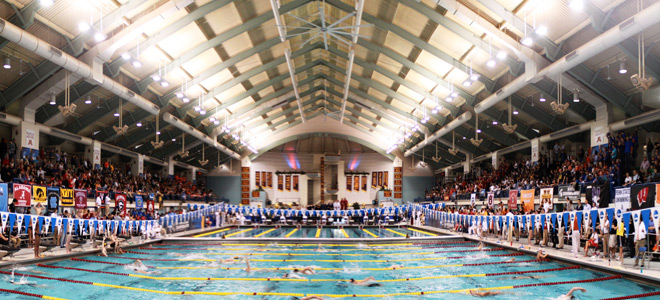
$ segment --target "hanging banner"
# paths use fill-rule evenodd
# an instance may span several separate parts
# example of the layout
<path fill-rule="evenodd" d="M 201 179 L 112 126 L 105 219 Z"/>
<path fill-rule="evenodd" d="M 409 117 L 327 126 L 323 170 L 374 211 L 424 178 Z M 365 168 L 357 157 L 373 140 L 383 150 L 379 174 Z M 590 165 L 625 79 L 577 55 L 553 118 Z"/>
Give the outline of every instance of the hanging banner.
<path fill-rule="evenodd" d="M 509 210 L 515 210 L 517 209 L 517 205 L 518 191 L 516 190 L 510 190 L 509 193 L 508 206 Z"/>
<path fill-rule="evenodd" d="M 493 208 L 494 202 L 494 196 L 495 194 L 491 192 L 490 191 L 487 195 L 487 204 L 489 208 Z"/>
<path fill-rule="evenodd" d="M 278 191 L 283 191 L 283 175 L 279 175 L 277 176 L 278 182 Z"/>
<path fill-rule="evenodd" d="M 360 190 L 360 176 L 354 176 L 353 179 L 353 187 L 355 192 L 359 192 Z"/>
<path fill-rule="evenodd" d="M 149 214 L 153 214 L 155 209 L 155 200 L 152 198 L 151 198 L 147 200 L 147 213 Z"/>
<path fill-rule="evenodd" d="M 33 201 L 35 202 L 42 203 L 46 203 L 47 199 L 46 188 L 45 186 L 40 186 L 34 185 L 33 188 Z"/>
<path fill-rule="evenodd" d="M 625 213 L 625 211 L 630 209 L 631 205 L 630 199 L 631 189 L 630 187 L 627 188 L 620 188 L 616 189 L 615 194 L 615 208 L 618 212 L 619 210 Z"/>
<path fill-rule="evenodd" d="M 266 188 L 267 188 L 267 181 L 266 174 L 270 174 L 266 172 L 261 172 L 261 187 Z"/>
<path fill-rule="evenodd" d="M 15 206 L 18 207 L 31 207 L 32 189 L 30 185 L 20 184 L 18 184 L 14 183 L 13 185 L 14 191 L 13 195 L 14 195 Z"/>
<path fill-rule="evenodd" d="M 7 212 L 8 210 L 8 184 L 6 183 L 0 183 L 0 211 Z"/>
<path fill-rule="evenodd" d="M 371 185 L 374 190 L 377 186 L 377 172 L 372 172 L 372 183 Z"/>
<path fill-rule="evenodd" d="M 383 172 L 378 172 L 378 177 L 377 186 L 378 188 L 383 187 Z"/>
<path fill-rule="evenodd" d="M 602 186 L 598 185 L 590 185 L 586 187 L 585 192 L 585 196 L 587 203 L 589 203 L 593 208 L 597 208 L 600 207 L 600 203 L 602 188 Z"/>
<path fill-rule="evenodd" d="M 535 190 L 533 189 L 529 189 L 531 190 L 522 190 L 521 193 L 520 198 L 523 209 L 523 211 L 527 212 L 535 210 L 534 209 L 534 194 Z"/>
<path fill-rule="evenodd" d="M 347 176 L 346 179 L 346 190 L 347 192 L 351 192 L 352 190 L 352 178 L 354 177 L 350 176 Z"/>
<path fill-rule="evenodd" d="M 655 188 L 655 184 L 650 184 L 648 185 L 636 185 L 631 188 L 631 210 L 637 210 L 647 208 L 654 207 L 654 201 L 656 192 Z"/>
<path fill-rule="evenodd" d="M 285 175 L 285 190 L 288 192 L 292 191 L 291 190 L 291 175 Z"/>
<path fill-rule="evenodd" d="M 293 191 L 297 192 L 298 190 L 299 192 L 299 175 L 294 175 L 292 176 L 293 186 Z"/>
<path fill-rule="evenodd" d="M 123 194 L 115 194 L 115 207 L 116 213 L 120 215 L 123 218 L 126 214 L 126 196 Z"/>
<path fill-rule="evenodd" d="M 143 196 L 141 195 L 135 195 L 135 208 L 138 209 L 142 209 L 144 205 L 143 202 Z"/>
<path fill-rule="evenodd" d="M 367 175 L 363 175 L 361 181 L 361 190 L 365 192 L 367 191 L 368 180 L 368 176 Z"/>
<path fill-rule="evenodd" d="M 267 174 L 266 172 L 267 178 L 266 177 L 267 188 L 272 188 L 273 186 L 273 181 L 272 183 L 273 177 L 272 179 L 273 175 L 272 172 L 268 172 Z"/>
<path fill-rule="evenodd" d="M 255 188 L 257 188 L 257 189 L 261 186 L 260 175 L 261 172 L 257 171 L 255 171 Z"/>
<path fill-rule="evenodd" d="M 541 196 L 540 194 L 541 204 L 543 204 L 547 202 L 551 205 L 551 208 L 554 204 L 553 203 L 553 195 L 554 191 L 553 188 L 541 188 L 543 189 L 540 189 Z"/>
<path fill-rule="evenodd" d="M 87 191 L 85 190 L 76 189 L 74 192 L 74 196 L 75 206 L 76 209 L 83 209 L 87 208 Z"/>
<path fill-rule="evenodd" d="M 471 193 L 471 206 L 475 206 L 476 204 L 476 193 Z"/>
<path fill-rule="evenodd" d="M 559 195 L 559 199 L 564 200 L 567 198 L 570 200 L 579 200 L 580 198 L 580 193 L 579 191 L 575 191 L 573 185 L 561 185 L 558 187 Z"/>
<path fill-rule="evenodd" d="M 656 184 L 656 198 L 655 197 L 656 206 L 660 206 L 660 193 L 658 192 L 657 191 L 660 191 L 660 184 Z"/>
<path fill-rule="evenodd" d="M 383 187 L 385 187 L 387 189 L 389 187 L 388 178 L 389 178 L 388 173 L 390 172 L 386 171 L 383 174 Z"/>
<path fill-rule="evenodd" d="M 60 206 L 67 207 L 69 207 L 74 206 L 74 189 L 60 188 Z"/>
<path fill-rule="evenodd" d="M 47 193 L 48 201 L 47 206 L 49 211 L 57 210 L 59 206 L 60 200 L 60 188 L 58 187 L 48 187 L 47 189 Z"/>
<path fill-rule="evenodd" d="M 533 163 L 538 161 L 539 159 L 539 139 L 537 138 L 531 140 L 531 162 Z"/>

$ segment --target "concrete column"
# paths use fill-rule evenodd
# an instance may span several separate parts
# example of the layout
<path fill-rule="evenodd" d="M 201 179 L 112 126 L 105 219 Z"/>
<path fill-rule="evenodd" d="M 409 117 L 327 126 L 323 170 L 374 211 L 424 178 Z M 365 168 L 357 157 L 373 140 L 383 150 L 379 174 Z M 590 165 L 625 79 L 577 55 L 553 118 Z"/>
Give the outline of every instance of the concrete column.
<path fill-rule="evenodd" d="M 138 154 L 138 157 L 132 160 L 131 170 L 131 174 L 141 176 L 144 174 L 144 155 L 142 154 Z"/>
<path fill-rule="evenodd" d="M 95 169 L 99 169 L 101 165 L 101 142 L 94 140 L 91 145 L 89 145 L 85 146 L 85 149 L 84 158 L 90 161 L 92 165 Z"/>
<path fill-rule="evenodd" d="M 464 168 L 464 174 L 466 174 L 470 172 L 471 162 L 471 160 L 473 156 L 471 153 L 466 153 L 466 159 L 463 164 Z"/>
<path fill-rule="evenodd" d="M 21 121 L 17 127 L 12 131 L 12 137 L 16 144 L 16 155 L 21 158 L 26 157 L 30 157 L 36 160 L 39 154 L 39 129 L 32 123 Z"/>
<path fill-rule="evenodd" d="M 492 166 L 496 171 L 499 167 L 499 162 L 498 151 L 494 151 L 492 154 Z"/>
<path fill-rule="evenodd" d="M 168 172 L 168 176 L 173 176 L 174 174 L 174 161 L 173 156 L 169 156 L 171 157 L 168 157 L 167 162 Z"/>

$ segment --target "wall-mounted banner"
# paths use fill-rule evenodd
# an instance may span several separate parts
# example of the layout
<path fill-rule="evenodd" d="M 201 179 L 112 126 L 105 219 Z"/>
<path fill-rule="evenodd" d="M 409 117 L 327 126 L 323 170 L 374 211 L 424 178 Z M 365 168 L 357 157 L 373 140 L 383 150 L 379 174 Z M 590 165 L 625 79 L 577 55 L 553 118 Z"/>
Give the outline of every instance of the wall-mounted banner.
<path fill-rule="evenodd" d="M 347 192 L 351 192 L 352 190 L 352 182 L 353 176 L 349 176 L 351 175 L 347 176 L 346 177 L 346 190 Z"/>
<path fill-rule="evenodd" d="M 516 190 L 511 190 L 510 192 L 509 190 L 509 195 L 508 204 L 509 210 L 515 210 L 517 209 L 517 205 L 518 191 Z"/>
<path fill-rule="evenodd" d="M 361 180 L 361 187 L 362 191 L 366 192 L 367 191 L 368 181 L 368 177 L 367 175 L 363 175 Z"/>
<path fill-rule="evenodd" d="M 147 200 L 147 213 L 152 214 L 153 214 L 155 209 L 155 204 L 154 206 L 155 200 L 152 198 L 151 198 Z"/>
<path fill-rule="evenodd" d="M 267 175 L 265 175 L 270 173 L 265 172 L 261 172 L 261 187 L 266 188 L 267 188 L 267 177 L 266 179 Z"/>
<path fill-rule="evenodd" d="M 115 194 L 115 209 L 118 214 L 123 218 L 126 214 L 126 196 L 123 194 Z"/>
<path fill-rule="evenodd" d="M 547 202 L 552 206 L 553 204 L 553 197 L 554 189 L 552 188 L 543 188 L 541 189 L 540 190 L 540 194 L 541 204 L 543 204 Z"/>
<path fill-rule="evenodd" d="M 272 188 L 273 186 L 273 179 L 272 177 L 273 173 L 272 172 L 268 172 L 267 174 L 266 172 L 267 177 L 266 180 L 267 186 L 268 188 Z"/>
<path fill-rule="evenodd" d="M 30 185 L 20 184 L 15 184 L 17 183 L 13 184 L 14 192 L 14 196 L 15 206 L 18 207 L 31 207 L 32 189 Z"/>
<path fill-rule="evenodd" d="M 283 191 L 283 175 L 279 175 L 277 176 L 278 182 L 278 191 Z"/>
<path fill-rule="evenodd" d="M 61 195 L 60 196 L 60 206 L 67 207 L 75 206 L 74 205 L 74 189 L 60 188 Z"/>
<path fill-rule="evenodd" d="M 292 191 L 291 190 L 291 175 L 285 175 L 285 190 L 288 192 Z"/>
<path fill-rule="evenodd" d="M 49 211 L 56 210 L 58 209 L 60 201 L 60 188 L 58 187 L 48 187 L 47 189 L 48 201 L 47 205 Z"/>
<path fill-rule="evenodd" d="M 383 172 L 383 186 L 387 189 L 389 186 L 388 180 L 389 176 L 388 177 L 389 172 L 388 171 L 384 171 L 386 172 Z"/>
<path fill-rule="evenodd" d="M 604 185 L 588 185 L 585 190 L 585 197 L 587 202 L 590 203 L 593 208 L 607 208 L 609 204 L 609 201 L 602 201 L 605 203 L 601 203 L 601 199 L 609 199 L 609 188 Z"/>
<path fill-rule="evenodd" d="M 378 188 L 383 187 L 383 172 L 378 172 L 378 179 L 377 186 Z"/>
<path fill-rule="evenodd" d="M 531 140 L 531 159 L 532 163 L 537 162 L 539 159 L 539 139 L 537 138 Z"/>
<path fill-rule="evenodd" d="M 473 208 L 476 204 L 476 193 L 471 193 L 471 206 L 473 206 Z"/>
<path fill-rule="evenodd" d="M 47 199 L 46 188 L 45 186 L 41 186 L 33 185 L 33 201 L 36 202 L 42 203 L 46 203 Z"/>
<path fill-rule="evenodd" d="M 138 209 L 142 209 L 144 205 L 143 202 L 143 196 L 141 195 L 135 195 L 135 208 Z"/>
<path fill-rule="evenodd" d="M 656 199 L 655 197 L 656 206 L 660 206 L 660 184 L 656 184 Z"/>
<path fill-rule="evenodd" d="M 561 185 L 558 187 L 559 195 L 559 199 L 564 200 L 568 197 L 569 200 L 579 200 L 580 198 L 580 191 L 575 191 L 573 185 Z"/>
<path fill-rule="evenodd" d="M 354 176 L 353 179 L 354 177 L 353 183 L 353 187 L 355 192 L 359 192 L 360 190 L 360 176 Z"/>
<path fill-rule="evenodd" d="M 374 190 L 377 186 L 377 172 L 372 172 L 372 183 L 371 185 Z"/>
<path fill-rule="evenodd" d="M 297 192 L 298 190 L 299 192 L 299 175 L 293 175 L 292 178 L 293 184 L 293 191 Z"/>
<path fill-rule="evenodd" d="M 258 189 L 261 185 L 260 177 L 261 173 L 262 172 L 256 171 L 255 172 L 255 188 L 257 188 Z"/>
<path fill-rule="evenodd" d="M 494 196 L 495 194 L 491 192 L 490 191 L 487 195 L 487 204 L 489 208 L 493 208 L 494 202 Z"/>
<path fill-rule="evenodd" d="M 520 197 L 522 206 L 523 207 L 523 211 L 527 212 L 535 210 L 534 209 L 534 194 L 535 190 L 533 189 L 529 189 L 531 190 L 522 190 L 521 193 Z"/>
<path fill-rule="evenodd" d="M 617 211 L 620 210 L 623 212 L 630 209 L 631 205 L 631 201 L 630 197 L 631 193 L 631 189 L 632 188 L 629 187 L 625 188 L 620 188 L 616 189 L 615 194 L 615 208 Z"/>
<path fill-rule="evenodd" d="M 87 191 L 85 190 L 76 189 L 74 192 L 74 196 L 75 206 L 76 209 L 83 209 L 87 208 Z"/>
<path fill-rule="evenodd" d="M 654 201 L 656 192 L 655 188 L 655 184 L 649 184 L 647 185 L 635 185 L 631 187 L 631 210 L 636 210 L 646 208 L 654 207 Z"/>
<path fill-rule="evenodd" d="M 8 211 L 8 184 L 6 183 L 0 183 L 0 211 L 4 212 Z"/>

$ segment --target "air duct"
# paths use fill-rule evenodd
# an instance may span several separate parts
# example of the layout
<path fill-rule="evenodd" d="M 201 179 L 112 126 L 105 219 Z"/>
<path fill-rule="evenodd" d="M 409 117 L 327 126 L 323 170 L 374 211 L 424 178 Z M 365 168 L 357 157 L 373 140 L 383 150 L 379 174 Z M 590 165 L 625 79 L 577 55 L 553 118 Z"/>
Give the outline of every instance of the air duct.
<path fill-rule="evenodd" d="M 57 48 L 3 19 L 0 19 L 0 35 L 10 41 L 15 43 L 29 51 L 38 55 L 87 80 L 93 80 L 94 74 L 91 67 L 74 57 L 63 52 Z M 103 75 L 98 82 L 101 87 L 147 111 L 152 114 L 158 114 L 159 110 L 158 106 L 150 101 L 134 93 L 119 83 L 107 76 Z"/>
<path fill-rule="evenodd" d="M 518 77 L 492 95 L 488 97 L 475 106 L 474 109 L 477 114 L 481 113 L 510 96 L 527 85 L 529 81 L 534 81 L 539 80 L 544 77 L 556 77 L 604 51 L 654 25 L 659 21 L 657 17 L 660 13 L 660 1 L 650 6 L 623 22 L 602 34 L 573 51 L 568 55 L 561 58 L 538 72 L 534 78 L 529 79 L 524 75 Z M 411 150 L 417 151 L 422 145 L 438 138 L 437 133 L 444 132 L 448 132 L 447 128 L 454 122 L 450 122 L 431 136 L 436 138 L 428 138 L 416 145 L 406 152 L 406 157 L 412 154 Z M 453 128 L 456 128 L 469 120 L 469 118 L 461 121 L 456 124 L 452 124 Z M 584 122 L 582 125 L 589 124 Z"/>
<path fill-rule="evenodd" d="M 209 145 L 221 151 L 231 157 L 235 159 L 240 159 L 240 155 L 231 150 L 217 142 L 214 138 L 212 138 L 193 127 L 179 119 L 175 117 L 169 113 L 163 113 L 163 120 L 172 125 L 187 133 Z"/>
<path fill-rule="evenodd" d="M 415 146 L 405 152 L 403 156 L 408 157 L 416 152 L 427 144 L 443 136 L 444 135 L 449 133 L 456 128 L 465 122 L 471 119 L 472 113 L 468 111 L 464 113 L 452 121 L 442 128 L 426 138 Z"/>

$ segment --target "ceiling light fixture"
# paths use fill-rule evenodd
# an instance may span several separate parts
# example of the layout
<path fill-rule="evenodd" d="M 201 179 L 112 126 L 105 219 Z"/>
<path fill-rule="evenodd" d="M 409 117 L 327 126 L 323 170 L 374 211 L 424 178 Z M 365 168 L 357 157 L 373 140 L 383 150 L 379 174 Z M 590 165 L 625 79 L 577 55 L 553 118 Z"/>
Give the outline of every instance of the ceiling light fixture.
<path fill-rule="evenodd" d="M 494 125 L 498 125 L 498 122 L 494 120 L 492 123 Z"/>
<path fill-rule="evenodd" d="M 52 105 L 56 105 L 56 96 L 54 92 L 51 92 L 50 96 L 50 100 L 49 104 Z"/>
<path fill-rule="evenodd" d="M 620 62 L 620 66 L 619 73 L 622 74 L 626 74 L 628 72 L 626 67 L 624 61 L 622 61 Z"/>
<path fill-rule="evenodd" d="M 138 60 L 136 59 L 131 62 L 131 63 L 134 67 L 139 68 L 143 67 L 142 66 L 142 63 Z"/>
<path fill-rule="evenodd" d="M 142 123 L 141 122 L 137 122 L 136 125 L 138 127 L 142 127 Z"/>
<path fill-rule="evenodd" d="M 540 36 L 546 36 L 548 33 L 548 28 L 546 27 L 547 26 L 541 25 L 536 28 L 535 33 Z"/>
<path fill-rule="evenodd" d="M 546 102 L 546 99 L 542 93 L 539 99 L 540 102 Z"/>
<path fill-rule="evenodd" d="M 525 37 L 521 40 L 521 43 L 526 46 L 528 46 L 528 47 L 533 45 L 533 39 L 531 37 L 527 36 Z"/>
<path fill-rule="evenodd" d="M 162 78 L 161 77 L 159 74 L 154 74 L 152 75 L 152 79 L 154 82 L 158 82 L 161 81 Z"/>
<path fill-rule="evenodd" d="M 183 102 L 185 103 L 189 103 L 190 102 L 190 98 L 184 96 L 182 99 Z"/>
<path fill-rule="evenodd" d="M 85 101 L 84 103 L 88 105 L 91 104 L 92 104 L 92 102 L 91 98 L 88 97 Z"/>
<path fill-rule="evenodd" d="M 54 4 L 54 0 L 40 0 L 41 5 L 47 7 L 45 6 L 50 6 L 50 5 Z"/>
<path fill-rule="evenodd" d="M 164 80 L 163 79 L 160 83 L 161 86 L 165 88 L 169 87 L 170 85 L 168 81 Z"/>
<path fill-rule="evenodd" d="M 102 32 L 99 32 L 95 33 L 94 37 L 95 41 L 100 42 L 104 41 L 106 38 L 105 34 L 101 33 Z"/>
<path fill-rule="evenodd" d="M 131 59 L 131 55 L 129 53 L 125 52 L 121 54 L 121 57 L 125 60 L 129 60 Z"/>
<path fill-rule="evenodd" d="M 91 29 L 90 25 L 85 22 L 82 22 L 78 24 L 78 28 L 81 32 L 85 32 Z"/>
<path fill-rule="evenodd" d="M 517 115 L 520 113 L 516 110 L 514 110 L 513 113 L 513 115 Z"/>
<path fill-rule="evenodd" d="M 496 66 L 496 61 L 492 58 L 490 58 L 487 63 L 486 65 L 488 66 L 486 67 L 493 68 Z"/>
<path fill-rule="evenodd" d="M 500 50 L 497 54 L 496 56 L 498 59 L 503 60 L 507 58 L 507 53 L 504 51 Z"/>
<path fill-rule="evenodd" d="M 117 110 L 114 114 L 114 117 L 119 117 L 120 115 L 120 114 Z"/>
<path fill-rule="evenodd" d="M 9 57 L 5 57 L 3 67 L 5 69 L 11 69 L 11 59 Z"/>
<path fill-rule="evenodd" d="M 583 7 L 584 9 L 584 4 L 583 0 L 571 0 L 569 3 L 569 7 L 574 10 L 577 11 L 582 11 Z"/>
<path fill-rule="evenodd" d="M 579 90 L 576 89 L 574 92 L 573 97 L 573 102 L 577 103 L 580 102 L 579 94 Z"/>

